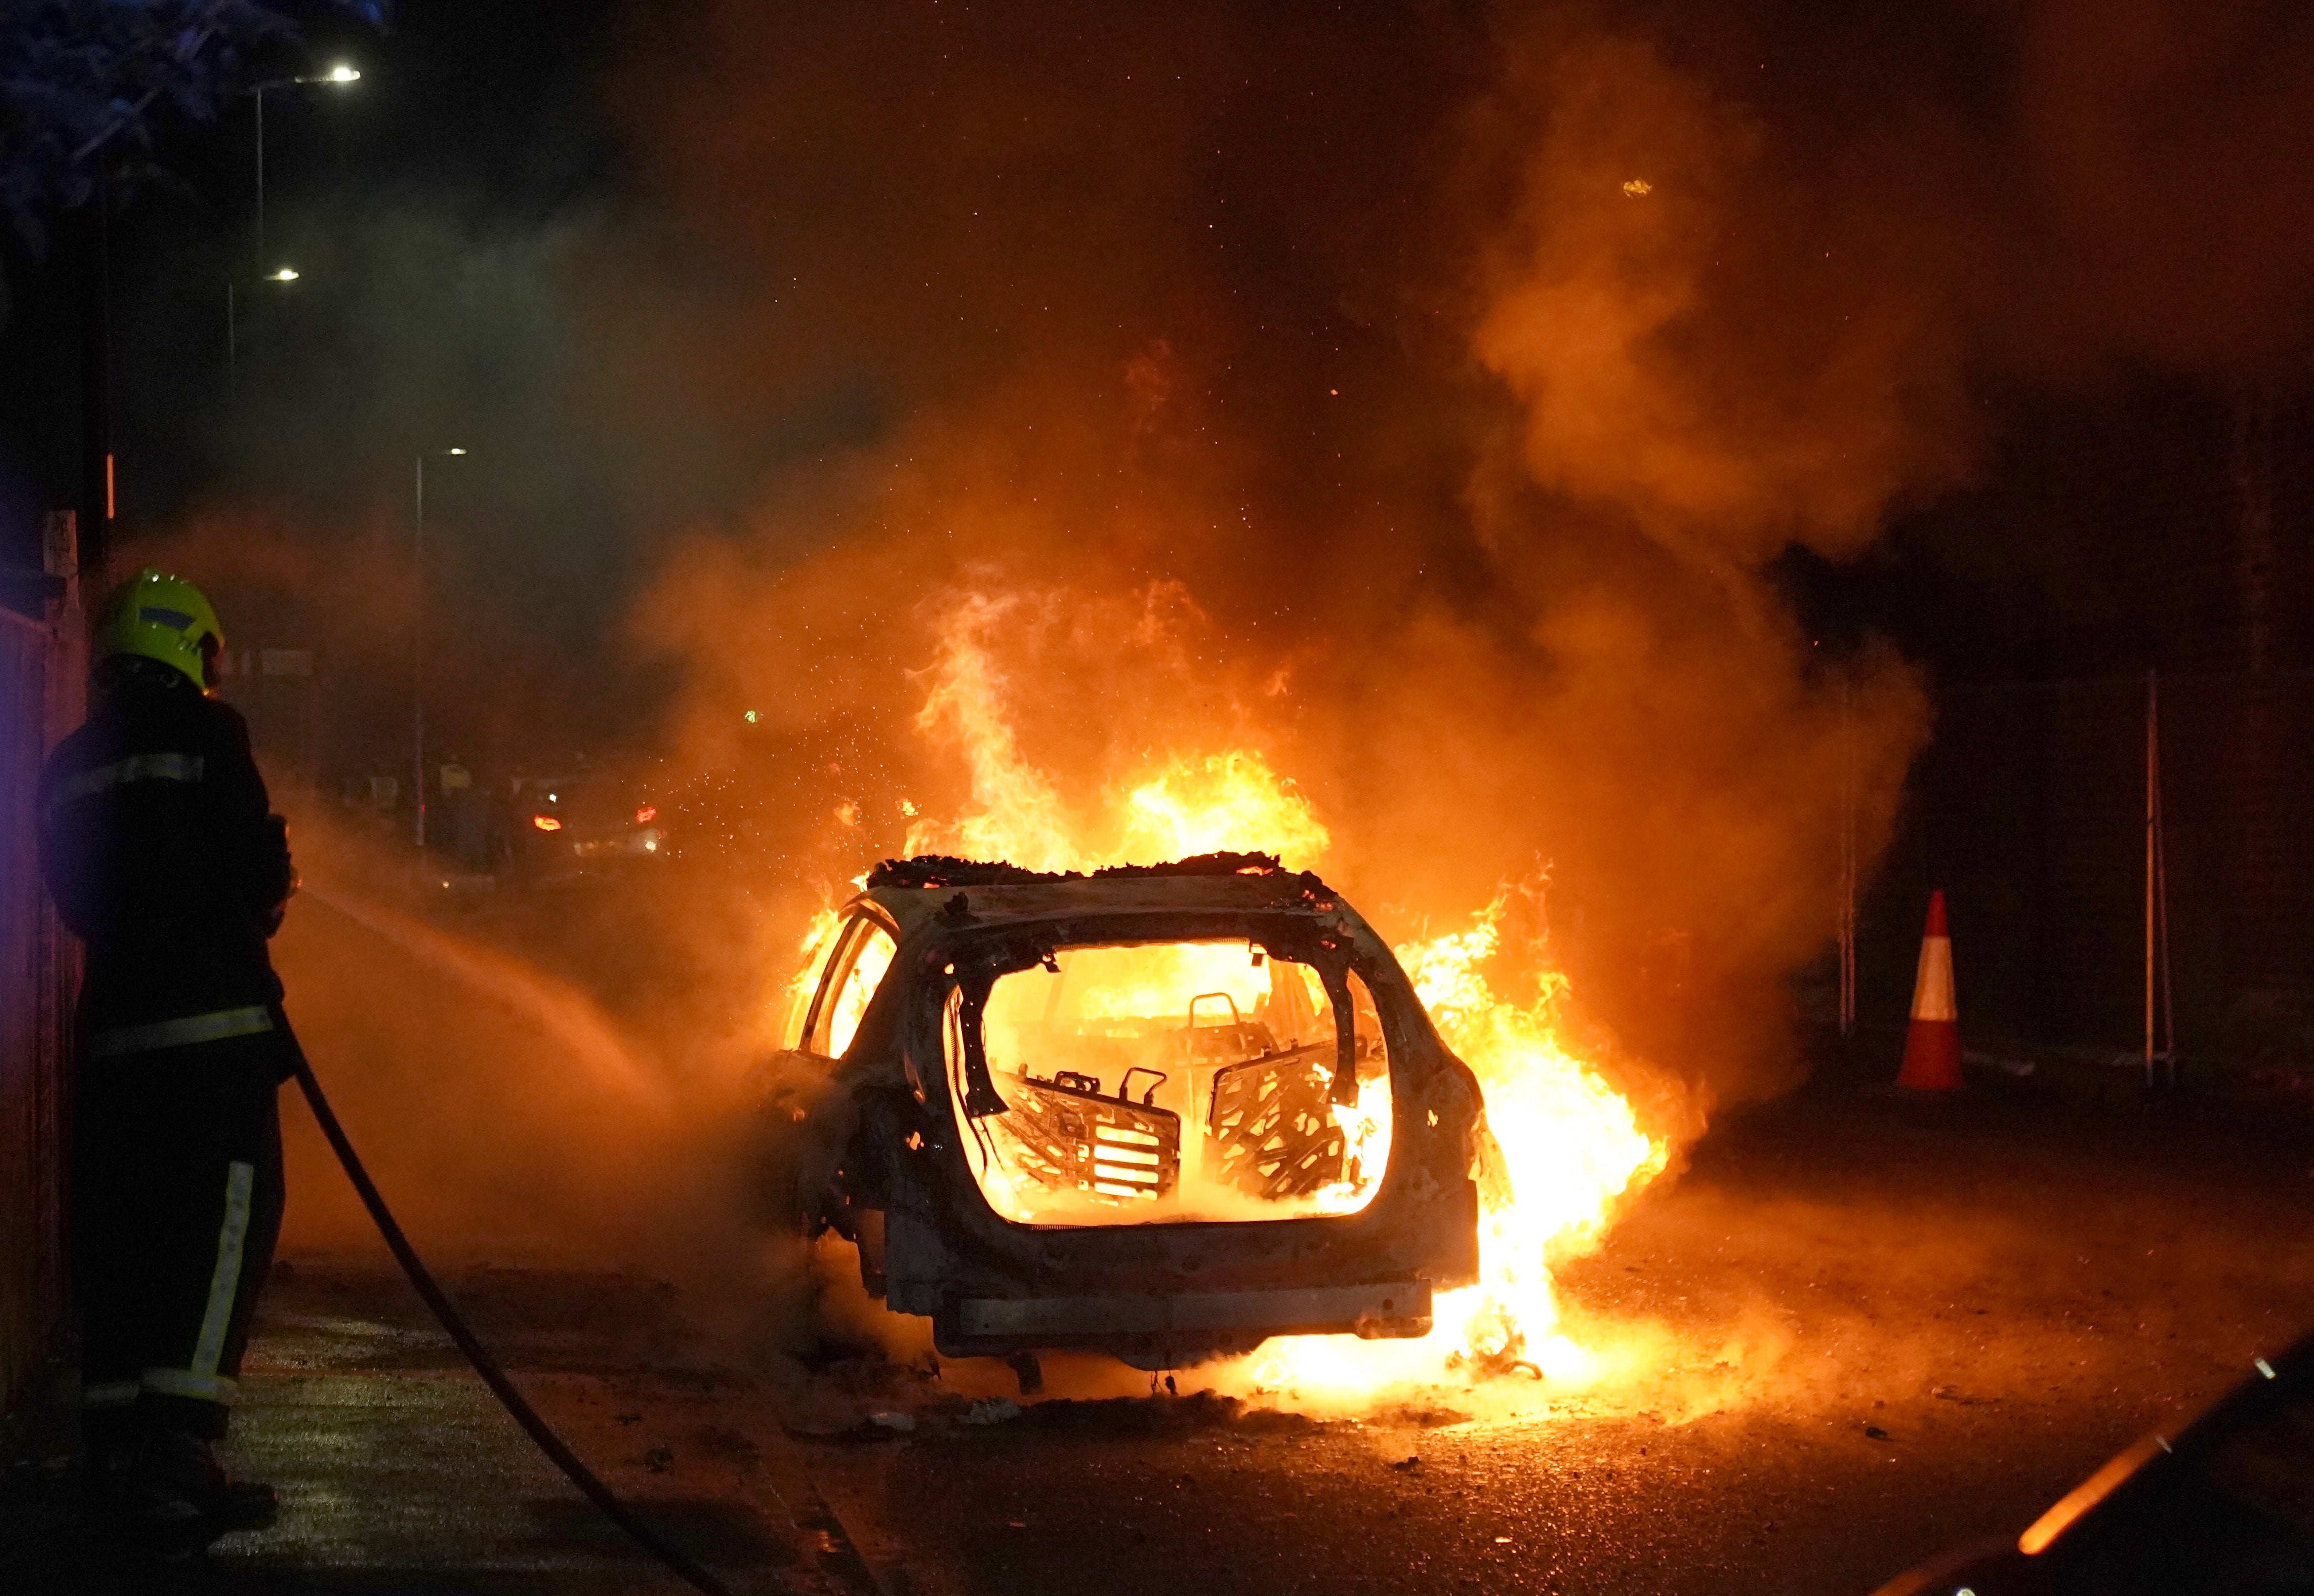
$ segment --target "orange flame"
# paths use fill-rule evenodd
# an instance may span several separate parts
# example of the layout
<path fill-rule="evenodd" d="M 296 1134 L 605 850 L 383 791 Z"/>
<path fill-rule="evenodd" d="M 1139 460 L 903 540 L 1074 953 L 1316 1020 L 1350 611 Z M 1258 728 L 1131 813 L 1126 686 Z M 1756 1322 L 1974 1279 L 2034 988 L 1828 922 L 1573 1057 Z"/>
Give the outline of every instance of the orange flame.
<path fill-rule="evenodd" d="M 1501 1164 L 1482 1185 L 1481 1285 L 1437 1303 L 1437 1322 L 1451 1332 L 1459 1315 L 1462 1354 L 1486 1361 L 1524 1361 L 1546 1378 L 1567 1380 L 1591 1373 L 1589 1358 L 1552 1331 L 1558 1319 L 1548 1266 L 1553 1254 L 1597 1240 L 1615 1199 L 1663 1172 L 1669 1148 L 1643 1132 L 1630 1106 L 1565 1045 L 1555 1011 L 1568 992 L 1565 975 L 1546 967 L 1531 972 L 1533 998 L 1524 1004 L 1496 996 L 1482 967 L 1501 956 L 1500 926 L 1506 901 L 1498 895 L 1466 930 L 1395 950 L 1444 1041 L 1479 1076 L 1485 1099 L 1487 1124 Z"/>
<path fill-rule="evenodd" d="M 1558 1386 L 1587 1384 L 1603 1373 L 1603 1361 L 1559 1331 L 1550 1260 L 1598 1239 L 1618 1199 L 1663 1172 L 1670 1149 L 1641 1127 L 1631 1106 L 1566 1044 L 1560 1012 L 1568 985 L 1538 946 L 1504 947 L 1505 895 L 1497 896 L 1460 930 L 1397 947 L 1396 953 L 1445 1042 L 1480 1079 L 1490 1143 L 1481 1160 L 1481 1283 L 1436 1299 L 1435 1332 L 1422 1341 L 1366 1342 L 1341 1336 L 1276 1340 L 1223 1376 L 1225 1381 L 1316 1396 L 1356 1397 L 1401 1381 L 1521 1371 Z M 1056 870 L 1163 860 L 1222 850 L 1276 851 L 1290 868 L 1312 868 L 1327 854 L 1332 836 L 1308 797 L 1255 748 L 1165 754 L 1109 783 L 1082 815 L 1071 812 L 1058 780 L 1028 756 L 1006 707 L 1006 677 L 984 639 L 1017 601 L 974 595 L 951 610 L 918 729 L 957 745 L 971 777 L 970 807 L 951 823 L 916 814 L 906 842 L 910 851 L 943 851 Z M 1356 1155 L 1388 1146 L 1389 1098 L 1373 1093 L 1337 1114 Z M 1526 990 L 1525 1000 L 1497 995 L 1488 971 Z M 835 921 L 824 913 L 806 945 L 819 949 Z M 811 966 L 790 988 L 808 1002 Z M 1327 1194 L 1343 1208 L 1356 1205 L 1351 1194 Z"/>

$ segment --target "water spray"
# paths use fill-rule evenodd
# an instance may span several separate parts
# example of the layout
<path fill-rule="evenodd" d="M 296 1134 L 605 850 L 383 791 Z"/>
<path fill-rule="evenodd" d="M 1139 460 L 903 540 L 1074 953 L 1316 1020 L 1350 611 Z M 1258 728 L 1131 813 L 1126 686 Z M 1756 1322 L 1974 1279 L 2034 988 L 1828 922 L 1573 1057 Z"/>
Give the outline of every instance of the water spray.
<path fill-rule="evenodd" d="M 533 1442 L 583 1495 L 655 1559 L 705 1596 L 734 1596 L 729 1586 L 675 1546 L 626 1506 L 546 1424 L 472 1330 L 408 1240 L 343 1130 L 302 1051 L 296 1063 L 295 1076 L 321 1129 L 393 1255 L 417 1292 L 481 1379 Z"/>

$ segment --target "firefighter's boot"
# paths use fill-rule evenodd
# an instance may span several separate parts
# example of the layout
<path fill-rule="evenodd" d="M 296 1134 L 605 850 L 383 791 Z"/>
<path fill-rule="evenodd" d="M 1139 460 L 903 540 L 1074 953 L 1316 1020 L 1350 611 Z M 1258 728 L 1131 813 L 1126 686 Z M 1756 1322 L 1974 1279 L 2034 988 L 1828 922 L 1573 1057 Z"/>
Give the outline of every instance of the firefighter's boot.
<path fill-rule="evenodd" d="M 209 1442 L 181 1430 L 157 1429 L 147 1433 L 132 1464 L 120 1475 L 118 1504 L 134 1535 L 149 1549 L 168 1556 L 195 1553 L 225 1534 L 268 1526 L 278 1514 L 278 1496 L 270 1484 L 232 1480 L 216 1459 Z"/>
<path fill-rule="evenodd" d="M 82 1418 L 83 1456 L 81 1495 L 85 1506 L 102 1512 L 117 1509 L 124 1499 L 126 1479 L 140 1451 L 142 1434 L 133 1406 L 84 1407 Z"/>

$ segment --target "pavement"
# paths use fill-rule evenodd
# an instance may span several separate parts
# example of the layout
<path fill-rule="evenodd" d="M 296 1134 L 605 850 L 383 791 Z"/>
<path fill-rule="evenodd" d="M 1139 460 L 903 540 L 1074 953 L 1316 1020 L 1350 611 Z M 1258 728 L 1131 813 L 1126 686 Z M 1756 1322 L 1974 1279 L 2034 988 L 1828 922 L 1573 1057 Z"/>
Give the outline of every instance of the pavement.
<path fill-rule="evenodd" d="M 447 1271 L 453 1291 L 540 1407 L 620 1493 L 737 1591 L 926 1596 L 1071 1593 L 1462 1591 L 1862 1593 L 1940 1548 L 2018 1529 L 2144 1427 L 2178 1418 L 2314 1318 L 2314 1147 L 2303 1120 L 2201 1099 L 2080 1101 L 2017 1088 L 1915 1105 L 1831 1077 L 1788 1100 L 1727 1118 L 1560 1283 L 1571 1334 L 1612 1356 L 1609 1374 L 1585 1389 L 1453 1378 L 1347 1413 L 1287 1388 L 1249 1401 L 1204 1393 L 1185 1371 L 1179 1397 L 1144 1394 L 1137 1375 L 1054 1373 L 1047 1400 L 998 1404 L 1002 1368 L 895 1361 L 840 1336 L 809 1358 L 771 1357 L 678 1287 L 629 1273 L 468 1262 Z M 28 1473 L 0 1501 L 0 1591 L 260 1592 L 270 1596 L 680 1591 L 570 1491 L 505 1417 L 376 1254 L 294 1255 L 268 1296 L 233 1450 L 242 1470 L 277 1482 L 287 1505 L 275 1529 L 224 1541 L 206 1564 L 161 1574 L 125 1568 L 79 1531 L 58 1488 Z"/>
<path fill-rule="evenodd" d="M 227 1538 L 195 1564 L 156 1569 L 112 1552 L 75 1512 L 65 1484 L 26 1470 L 0 1510 L 0 1589 L 66 1592 L 246 1592 L 281 1596 L 560 1592 L 602 1596 L 684 1590 L 578 1495 L 508 1417 L 384 1259 L 287 1259 L 269 1289 L 227 1452 L 236 1473 L 276 1484 L 286 1508 L 271 1530 Z M 450 1277 L 462 1305 L 513 1365 L 528 1397 L 626 1503 L 735 1589 L 824 1596 L 875 1590 L 746 1376 L 667 1351 L 666 1287 L 615 1275 L 470 1266 Z M 643 1344 L 660 1349 L 649 1362 L 634 1355 Z"/>

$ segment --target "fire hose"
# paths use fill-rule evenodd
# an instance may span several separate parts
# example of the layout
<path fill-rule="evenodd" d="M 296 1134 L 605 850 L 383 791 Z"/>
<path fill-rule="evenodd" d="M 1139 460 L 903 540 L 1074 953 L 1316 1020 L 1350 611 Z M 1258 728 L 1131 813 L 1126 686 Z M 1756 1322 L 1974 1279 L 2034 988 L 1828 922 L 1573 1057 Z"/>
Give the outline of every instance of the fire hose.
<path fill-rule="evenodd" d="M 649 1554 L 705 1596 L 734 1596 L 727 1585 L 667 1540 L 625 1505 L 545 1423 L 481 1341 L 437 1283 L 401 1229 L 340 1125 L 310 1066 L 299 1054 L 295 1075 L 319 1125 L 387 1246 L 417 1292 L 481 1379 L 531 1440 L 581 1494 Z"/>

